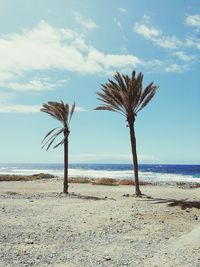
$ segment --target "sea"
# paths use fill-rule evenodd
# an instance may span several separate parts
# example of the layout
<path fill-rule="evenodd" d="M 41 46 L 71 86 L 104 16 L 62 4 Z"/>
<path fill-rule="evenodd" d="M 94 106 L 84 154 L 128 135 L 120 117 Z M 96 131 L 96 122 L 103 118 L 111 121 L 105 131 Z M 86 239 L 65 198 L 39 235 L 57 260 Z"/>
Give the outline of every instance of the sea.
<path fill-rule="evenodd" d="M 180 165 L 158 164 L 140 164 L 139 167 L 139 178 L 142 180 L 152 182 L 162 182 L 166 183 L 171 182 L 200 182 L 200 165 Z M 69 164 L 69 176 L 72 177 L 104 178 L 127 179 L 133 179 L 133 168 L 132 164 L 96 164 L 82 163 L 80 164 Z M 29 175 L 41 173 L 47 173 L 62 177 L 63 175 L 63 164 L 53 163 L 43 164 L 15 163 L 8 163 L 4 164 L 0 163 L 0 175 L 3 174 Z"/>

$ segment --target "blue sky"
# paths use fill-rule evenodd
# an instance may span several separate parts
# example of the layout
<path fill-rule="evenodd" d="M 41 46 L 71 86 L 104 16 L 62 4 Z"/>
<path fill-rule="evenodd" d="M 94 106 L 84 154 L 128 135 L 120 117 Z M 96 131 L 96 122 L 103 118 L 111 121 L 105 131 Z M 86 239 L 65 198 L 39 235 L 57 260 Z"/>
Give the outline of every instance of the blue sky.
<path fill-rule="evenodd" d="M 129 0 L 125 1 L 109 0 L 81 0 L 36 0 L 32 1 L 20 0 L 0 0 L 0 116 L 1 128 L 0 149 L 0 162 L 62 162 L 63 154 L 62 147 L 55 150 L 41 151 L 41 141 L 48 130 L 59 125 L 56 121 L 39 111 L 42 104 L 51 100 L 56 101 L 62 100 L 68 103 L 76 102 L 77 108 L 71 123 L 70 146 L 70 162 L 131 163 L 131 154 L 128 129 L 123 118 L 119 114 L 93 110 L 99 103 L 96 97 L 96 92 L 101 89 L 100 84 L 104 83 L 117 71 L 129 75 L 134 68 L 139 74 L 141 70 L 144 74 L 144 87 L 152 80 L 159 88 L 158 92 L 150 104 L 137 115 L 136 128 L 139 163 L 179 163 L 200 164 L 200 144 L 199 140 L 200 132 L 199 118 L 200 114 L 200 80 L 199 76 L 200 62 L 200 8 L 199 1 L 193 0 L 160 1 L 154 0 Z"/>

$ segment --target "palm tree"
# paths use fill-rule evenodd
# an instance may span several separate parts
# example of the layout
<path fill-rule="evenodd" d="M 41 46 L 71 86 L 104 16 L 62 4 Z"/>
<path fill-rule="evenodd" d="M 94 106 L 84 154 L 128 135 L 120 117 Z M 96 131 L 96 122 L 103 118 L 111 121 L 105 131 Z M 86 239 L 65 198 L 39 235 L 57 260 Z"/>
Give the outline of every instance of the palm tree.
<path fill-rule="evenodd" d="M 101 92 L 97 93 L 99 100 L 104 103 L 96 108 L 96 110 L 106 110 L 120 113 L 122 115 L 126 118 L 130 132 L 130 137 L 132 152 L 133 162 L 134 168 L 135 188 L 135 192 L 136 196 L 141 196 L 142 194 L 139 187 L 138 169 L 138 165 L 136 145 L 135 128 L 134 130 L 135 120 L 138 112 L 144 108 L 148 104 L 155 94 L 158 87 L 154 85 L 152 81 L 143 91 L 142 84 L 143 78 L 143 74 L 139 73 L 137 77 L 134 70 L 131 77 L 121 74 L 117 72 L 114 76 L 114 81 L 109 79 L 107 83 L 102 84 Z"/>
<path fill-rule="evenodd" d="M 64 174 L 63 193 L 69 194 L 68 193 L 68 137 L 70 133 L 69 126 L 71 119 L 75 109 L 75 103 L 70 107 L 62 101 L 60 102 L 48 102 L 47 104 L 43 104 L 41 111 L 46 113 L 48 114 L 57 120 L 61 122 L 62 126 L 63 127 L 58 127 L 53 129 L 47 133 L 42 142 L 43 146 L 42 147 L 43 149 L 46 145 L 46 150 L 48 150 L 58 136 L 63 133 L 64 136 L 62 140 L 53 147 L 54 148 L 55 148 L 61 145 L 64 145 Z"/>

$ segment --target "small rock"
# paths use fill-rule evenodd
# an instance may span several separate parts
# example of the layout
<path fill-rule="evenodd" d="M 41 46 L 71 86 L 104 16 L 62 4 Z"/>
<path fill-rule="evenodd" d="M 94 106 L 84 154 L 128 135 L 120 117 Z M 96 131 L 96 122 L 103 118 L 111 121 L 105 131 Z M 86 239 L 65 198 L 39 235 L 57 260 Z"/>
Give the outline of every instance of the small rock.
<path fill-rule="evenodd" d="M 25 239 L 25 243 L 28 244 L 34 244 L 34 241 L 31 239 Z"/>
<path fill-rule="evenodd" d="M 106 256 L 103 258 L 107 261 L 111 260 L 111 257 L 107 255 L 108 256 Z"/>
<path fill-rule="evenodd" d="M 196 215 L 194 215 L 193 218 L 194 220 L 198 220 L 198 216 Z"/>

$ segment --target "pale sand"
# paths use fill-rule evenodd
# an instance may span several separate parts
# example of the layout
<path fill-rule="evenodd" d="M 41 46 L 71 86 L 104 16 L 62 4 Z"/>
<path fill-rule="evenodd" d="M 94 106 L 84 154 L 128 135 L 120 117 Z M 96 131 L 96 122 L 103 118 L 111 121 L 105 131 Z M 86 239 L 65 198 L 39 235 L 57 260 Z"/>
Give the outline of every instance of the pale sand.
<path fill-rule="evenodd" d="M 188 208 L 184 210 L 179 206 L 169 207 L 167 202 L 158 203 L 158 198 L 194 201 L 200 206 L 200 201 L 199 197 L 200 189 L 185 189 L 169 186 L 146 186 L 140 187 L 144 193 L 153 199 L 128 197 L 123 197 L 124 194 L 131 194 L 135 188 L 131 186 L 96 186 L 88 184 L 70 184 L 70 192 L 79 193 L 84 196 L 98 196 L 104 200 L 94 200 L 63 196 L 58 194 L 62 189 L 62 179 L 44 181 L 18 182 L 0 182 L 0 266 L 53 266 L 58 267 L 67 266 L 71 267 L 120 266 L 189 266 L 193 267 L 200 266 L 200 209 L 194 208 Z"/>

